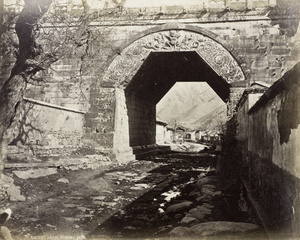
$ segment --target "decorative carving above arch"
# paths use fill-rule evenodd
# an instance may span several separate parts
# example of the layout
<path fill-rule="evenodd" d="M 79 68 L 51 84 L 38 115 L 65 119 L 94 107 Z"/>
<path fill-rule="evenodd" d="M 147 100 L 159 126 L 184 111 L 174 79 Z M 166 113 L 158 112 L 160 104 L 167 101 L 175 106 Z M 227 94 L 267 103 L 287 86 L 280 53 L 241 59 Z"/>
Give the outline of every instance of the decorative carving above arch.
<path fill-rule="evenodd" d="M 131 80 L 150 53 L 151 52 L 155 52 L 190 51 L 196 51 L 201 57 L 215 72 L 229 83 L 244 81 L 245 77 L 241 68 L 237 62 L 224 46 L 210 38 L 202 34 L 186 30 L 166 30 L 147 35 L 137 40 L 124 49 L 119 56 L 116 57 L 110 65 L 104 76 L 103 81 L 112 83 L 113 86 L 125 88 Z"/>

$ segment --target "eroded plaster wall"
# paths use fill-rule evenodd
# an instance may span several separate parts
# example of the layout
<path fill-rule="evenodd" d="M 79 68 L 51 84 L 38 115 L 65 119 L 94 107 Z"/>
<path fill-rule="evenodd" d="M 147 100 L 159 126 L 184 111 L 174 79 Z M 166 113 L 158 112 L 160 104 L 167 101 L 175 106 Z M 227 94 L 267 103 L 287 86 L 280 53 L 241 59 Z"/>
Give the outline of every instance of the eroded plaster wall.
<path fill-rule="evenodd" d="M 249 100 L 253 99 L 249 93 L 248 98 L 240 108 L 237 114 L 237 146 L 240 154 L 239 163 L 242 177 L 246 180 L 255 191 L 256 197 L 260 199 L 264 209 L 268 213 L 270 228 L 283 230 L 287 233 L 289 232 L 298 236 L 300 232 L 299 220 L 300 218 L 300 207 L 299 194 L 298 190 L 300 185 L 300 148 L 299 150 L 300 118 L 299 112 L 300 106 L 300 64 L 298 64 L 267 90 L 251 109 L 249 106 Z M 248 124 L 248 132 L 246 128 L 245 124 Z"/>
<path fill-rule="evenodd" d="M 76 111 L 72 109 L 60 107 L 29 99 L 26 99 L 21 105 L 16 117 L 5 137 L 5 140 L 8 145 L 6 147 L 9 154 L 8 156 L 9 160 L 25 162 L 31 162 L 40 159 L 49 160 L 48 156 L 60 156 L 73 153 L 82 145 L 81 141 L 84 131 L 83 132 L 84 118 L 84 112 Z"/>

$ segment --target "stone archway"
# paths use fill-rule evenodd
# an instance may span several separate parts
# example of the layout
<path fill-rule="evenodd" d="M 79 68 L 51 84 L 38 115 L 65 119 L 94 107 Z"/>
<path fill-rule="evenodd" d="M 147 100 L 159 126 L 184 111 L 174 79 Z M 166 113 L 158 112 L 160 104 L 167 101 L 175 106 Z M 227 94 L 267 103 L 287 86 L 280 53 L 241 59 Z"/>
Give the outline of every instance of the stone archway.
<path fill-rule="evenodd" d="M 231 54 L 222 44 L 201 33 L 180 29 L 172 29 L 153 33 L 145 36 L 135 41 L 123 50 L 112 62 L 109 66 L 101 82 L 107 84 L 120 88 L 125 88 L 130 82 L 147 57 L 152 52 L 163 52 L 186 51 L 196 51 L 202 59 L 220 76 L 230 84 L 245 81 L 245 76 L 242 69 L 235 58 Z"/>
<path fill-rule="evenodd" d="M 246 79 L 243 71 L 236 59 L 222 44 L 201 31 L 190 30 L 186 29 L 176 29 L 172 28 L 158 31 L 152 33 L 148 33 L 134 41 L 122 50 L 110 63 L 99 82 L 97 88 L 99 89 L 98 100 L 93 102 L 98 104 L 101 102 L 103 111 L 97 113 L 99 121 L 92 118 L 93 129 L 95 127 L 97 134 L 92 132 L 94 142 L 105 142 L 107 148 L 112 149 L 116 158 L 124 160 L 124 156 L 132 157 L 132 147 L 137 145 L 130 143 L 130 120 L 128 115 L 131 114 L 126 102 L 128 98 L 125 91 L 150 55 L 154 53 L 195 53 L 214 74 L 229 86 L 234 85 L 244 85 Z M 153 103 L 149 105 L 145 102 L 148 109 L 152 109 L 145 114 L 149 121 L 145 125 L 150 123 L 151 127 L 147 131 L 151 134 L 155 134 L 153 124 L 155 129 L 155 114 L 153 114 Z M 149 145 L 154 144 L 153 140 L 156 137 L 150 137 L 146 142 L 140 145 Z M 225 101 L 231 98 L 232 91 L 228 89 L 228 97 Z M 111 109 L 114 104 L 114 114 L 111 110 L 107 113 L 106 109 Z M 140 127 L 144 123 L 139 123 Z M 94 108 L 92 102 L 91 108 Z M 136 100 L 129 100 L 134 102 Z"/>

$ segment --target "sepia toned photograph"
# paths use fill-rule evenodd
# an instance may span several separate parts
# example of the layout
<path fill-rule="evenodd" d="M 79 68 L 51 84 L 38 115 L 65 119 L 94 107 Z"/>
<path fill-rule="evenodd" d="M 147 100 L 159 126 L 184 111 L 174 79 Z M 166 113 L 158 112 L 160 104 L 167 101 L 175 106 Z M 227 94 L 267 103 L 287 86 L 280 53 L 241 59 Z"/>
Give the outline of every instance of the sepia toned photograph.
<path fill-rule="evenodd" d="M 0 240 L 231 240 L 300 240 L 300 0 L 0 0 Z"/>

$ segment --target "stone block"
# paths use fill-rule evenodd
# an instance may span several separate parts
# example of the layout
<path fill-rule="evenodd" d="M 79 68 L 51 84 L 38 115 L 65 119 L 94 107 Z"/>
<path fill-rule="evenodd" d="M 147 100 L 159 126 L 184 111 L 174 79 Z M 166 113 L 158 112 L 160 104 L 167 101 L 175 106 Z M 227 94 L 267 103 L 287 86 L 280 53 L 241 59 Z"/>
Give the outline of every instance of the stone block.
<path fill-rule="evenodd" d="M 267 68 L 269 66 L 269 62 L 267 61 L 254 61 L 252 65 L 253 68 Z"/>
<path fill-rule="evenodd" d="M 290 55 L 291 53 L 291 49 L 287 47 L 282 47 L 280 48 L 276 47 L 278 48 L 274 48 L 271 50 L 271 54 L 273 55 L 277 55 L 281 56 Z"/>

